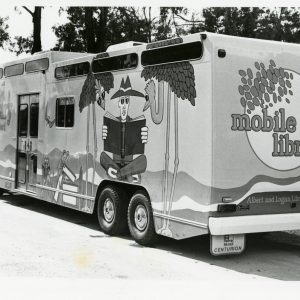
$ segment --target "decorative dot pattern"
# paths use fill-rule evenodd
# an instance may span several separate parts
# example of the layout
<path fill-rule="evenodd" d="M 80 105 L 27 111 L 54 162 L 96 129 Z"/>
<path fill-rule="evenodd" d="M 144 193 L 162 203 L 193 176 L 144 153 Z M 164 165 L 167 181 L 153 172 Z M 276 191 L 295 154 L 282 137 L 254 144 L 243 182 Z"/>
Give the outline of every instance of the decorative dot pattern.
<path fill-rule="evenodd" d="M 284 101 L 289 104 L 291 101 L 289 97 L 293 95 L 292 86 L 293 74 L 285 70 L 281 67 L 277 67 L 275 61 L 271 59 L 267 70 L 263 62 L 255 62 L 254 65 L 255 69 L 247 68 L 247 70 L 239 70 L 238 72 L 241 77 L 241 83 L 238 87 L 238 91 L 241 96 L 240 101 L 241 105 L 245 108 L 248 114 L 249 114 L 257 108 L 255 107 L 265 108 L 272 107 L 278 103 Z"/>

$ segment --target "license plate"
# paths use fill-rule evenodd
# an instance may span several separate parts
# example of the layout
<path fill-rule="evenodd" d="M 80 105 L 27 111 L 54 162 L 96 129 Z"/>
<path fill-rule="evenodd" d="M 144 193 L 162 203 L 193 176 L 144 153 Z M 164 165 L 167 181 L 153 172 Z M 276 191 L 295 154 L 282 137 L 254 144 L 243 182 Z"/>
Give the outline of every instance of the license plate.
<path fill-rule="evenodd" d="M 237 234 L 235 235 L 211 235 L 210 241 L 210 251 L 212 255 L 217 255 L 236 254 L 240 254 L 245 248 L 245 235 L 243 234 Z"/>

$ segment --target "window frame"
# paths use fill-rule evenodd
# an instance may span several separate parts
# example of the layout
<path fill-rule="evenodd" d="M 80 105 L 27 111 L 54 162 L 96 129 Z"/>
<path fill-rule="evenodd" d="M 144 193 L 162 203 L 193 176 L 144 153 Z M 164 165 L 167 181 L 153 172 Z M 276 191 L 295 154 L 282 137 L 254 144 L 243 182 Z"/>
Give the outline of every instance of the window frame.
<path fill-rule="evenodd" d="M 47 57 L 38 59 L 34 60 L 28 61 L 25 63 L 25 73 L 29 73 L 27 74 L 34 73 L 48 70 L 50 65 L 49 58 Z M 27 65 L 34 62 L 41 61 L 43 60 L 46 60 L 47 62 L 47 67 L 45 68 L 35 70 L 31 71 L 27 71 Z"/>
<path fill-rule="evenodd" d="M 92 72 L 95 74 L 103 73 L 121 71 L 128 70 L 132 70 L 137 68 L 139 64 L 139 57 L 138 53 L 134 52 L 130 52 L 132 53 L 123 54 L 119 55 L 111 56 L 100 58 L 95 58 L 92 62 L 91 64 Z M 107 70 L 101 71 L 94 71 L 94 66 L 95 62 L 99 61 L 110 60 L 119 57 L 126 56 L 128 55 L 135 55 L 136 57 L 136 65 L 132 67 L 126 68 L 122 68 L 116 69 L 112 68 Z"/>
<path fill-rule="evenodd" d="M 69 67 L 70 69 L 73 66 L 83 64 L 88 64 L 88 70 L 90 70 L 91 66 L 90 62 L 88 61 L 84 61 L 82 62 L 71 64 L 65 65 L 56 67 L 54 73 L 54 75 L 55 79 L 60 80 L 65 80 L 71 78 L 75 78 L 79 77 L 86 76 L 88 75 L 89 71 L 85 74 L 79 75 L 68 76 L 60 77 L 57 76 L 57 70 L 63 68 Z"/>
<path fill-rule="evenodd" d="M 56 98 L 55 109 L 55 125 L 56 129 L 63 130 L 72 130 L 74 128 L 75 124 L 75 96 L 64 96 L 62 97 L 58 97 Z M 73 101 L 73 125 L 71 126 L 65 127 L 67 126 L 59 126 L 57 124 L 58 120 L 57 115 L 58 117 L 57 111 L 58 113 L 58 100 L 62 99 L 66 99 L 64 98 L 71 98 Z M 64 104 L 64 125 L 65 125 L 66 121 L 66 108 L 65 110 L 66 104 Z"/>
<path fill-rule="evenodd" d="M 30 118 L 29 122 L 30 126 L 29 127 L 29 137 L 32 138 L 38 138 L 39 124 L 39 102 L 32 102 L 34 103 L 30 103 L 30 108 L 29 106 L 30 111 L 29 112 Z M 36 106 L 38 107 L 38 111 L 37 126 L 37 134 L 36 136 L 31 134 L 32 128 L 32 109 L 31 111 L 32 106 Z"/>
<path fill-rule="evenodd" d="M 193 41 L 191 42 L 181 43 L 179 44 L 169 45 L 161 47 L 150 49 L 149 49 L 142 51 L 141 56 L 141 63 L 143 67 L 148 67 L 158 65 L 171 64 L 176 63 L 189 61 L 193 61 L 200 60 L 203 56 L 203 43 L 200 41 Z M 149 55 L 149 53 L 158 52 L 161 50 L 172 49 L 172 48 L 181 47 L 190 44 L 197 44 L 201 45 L 201 54 L 199 57 L 193 58 L 189 58 L 178 60 L 172 60 L 163 62 L 151 63 L 146 63 L 144 62 L 145 58 L 144 55 Z M 174 48 L 173 51 L 175 50 L 176 51 Z"/>
<path fill-rule="evenodd" d="M 20 108 L 18 107 L 19 112 L 18 117 L 18 137 L 25 138 L 23 137 L 28 137 L 28 132 L 30 128 L 27 127 L 29 127 L 28 124 L 28 115 L 29 107 L 28 103 L 20 103 L 19 106 L 26 106 L 27 108 L 27 112 L 26 127 L 26 135 L 21 135 L 20 128 L 21 125 L 20 120 Z"/>
<path fill-rule="evenodd" d="M 4 75 L 6 78 L 9 77 L 20 76 L 24 74 L 24 63 L 19 63 L 11 65 L 5 67 L 4 70 Z M 19 66 L 17 65 L 22 65 L 22 73 L 18 74 L 8 75 L 5 74 L 7 69 L 15 66 Z"/>

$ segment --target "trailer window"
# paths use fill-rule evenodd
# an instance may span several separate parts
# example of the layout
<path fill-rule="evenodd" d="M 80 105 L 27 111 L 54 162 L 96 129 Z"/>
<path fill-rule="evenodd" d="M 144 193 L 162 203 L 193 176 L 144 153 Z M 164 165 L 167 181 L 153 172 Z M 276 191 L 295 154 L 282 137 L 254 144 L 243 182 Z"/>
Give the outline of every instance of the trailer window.
<path fill-rule="evenodd" d="M 131 53 L 131 54 L 109 57 L 104 58 L 96 59 L 92 62 L 92 69 L 94 73 L 106 72 L 111 71 L 115 71 L 127 69 L 136 68 L 138 64 L 138 55 L 135 53 Z"/>
<path fill-rule="evenodd" d="M 44 58 L 42 59 L 35 60 L 27 62 L 26 61 L 25 68 L 25 72 L 27 72 L 28 73 L 41 71 L 48 70 L 49 66 L 49 60 L 48 58 Z"/>
<path fill-rule="evenodd" d="M 195 42 L 188 43 L 180 44 L 164 47 L 152 49 L 147 50 L 142 52 L 141 58 L 141 62 L 143 66 L 147 66 L 152 65 L 169 63 L 176 62 L 191 60 L 200 59 L 202 56 L 203 50 L 202 43 L 199 41 Z"/>
<path fill-rule="evenodd" d="M 37 103 L 32 103 L 30 107 L 30 136 L 33 137 L 38 137 L 38 127 L 39 109 L 39 104 Z"/>
<path fill-rule="evenodd" d="M 24 136 L 25 137 L 27 136 L 28 122 L 28 105 L 26 104 L 21 104 L 19 110 L 19 136 L 22 137 Z"/>
<path fill-rule="evenodd" d="M 65 97 L 61 98 L 56 99 L 56 126 L 59 127 L 63 127 L 65 128 L 74 126 L 74 98 L 72 97 Z"/>
<path fill-rule="evenodd" d="M 0 68 L 0 79 L 2 79 L 3 75 L 3 70 L 4 69 Z"/>
<path fill-rule="evenodd" d="M 22 62 L 21 64 L 17 64 L 5 67 L 4 72 L 5 77 L 9 77 L 13 76 L 22 75 L 24 71 L 24 65 Z"/>
<path fill-rule="evenodd" d="M 55 70 L 55 78 L 58 79 L 65 79 L 67 78 L 80 76 L 87 75 L 89 71 L 90 67 L 90 66 L 89 62 L 84 62 L 82 63 L 74 64 L 58 67 Z"/>

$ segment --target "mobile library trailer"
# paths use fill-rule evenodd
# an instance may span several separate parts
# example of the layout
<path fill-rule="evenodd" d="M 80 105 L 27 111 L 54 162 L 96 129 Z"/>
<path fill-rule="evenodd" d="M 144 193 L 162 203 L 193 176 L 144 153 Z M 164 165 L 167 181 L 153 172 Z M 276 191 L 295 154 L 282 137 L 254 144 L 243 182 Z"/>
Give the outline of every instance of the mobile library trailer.
<path fill-rule="evenodd" d="M 122 234 L 128 226 L 133 238 L 140 244 L 149 245 L 158 234 L 178 239 L 207 234 L 211 234 L 211 253 L 216 255 L 242 252 L 245 246 L 245 233 L 300 229 L 300 131 L 298 123 L 300 116 L 300 58 L 298 45 L 204 33 L 147 44 L 129 43 L 109 47 L 107 51 L 98 55 L 78 53 L 44 52 L 0 66 L 0 187 L 4 190 L 16 191 L 47 201 L 89 213 L 96 212 L 102 232 L 112 235 Z"/>

